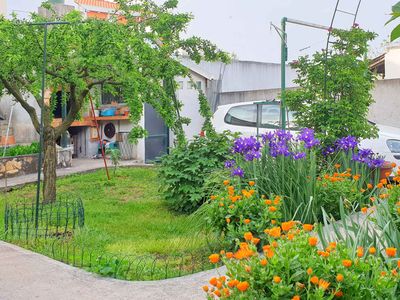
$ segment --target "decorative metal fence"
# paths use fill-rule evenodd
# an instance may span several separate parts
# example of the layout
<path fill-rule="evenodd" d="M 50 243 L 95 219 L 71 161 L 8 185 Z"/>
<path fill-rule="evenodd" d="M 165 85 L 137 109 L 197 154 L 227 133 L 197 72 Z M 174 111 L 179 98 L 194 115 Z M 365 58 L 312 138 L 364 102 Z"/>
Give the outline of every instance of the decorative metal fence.
<path fill-rule="evenodd" d="M 176 254 L 132 255 L 116 254 L 108 253 L 101 249 L 94 249 L 88 246 L 77 244 L 67 238 L 56 238 L 52 239 L 33 240 L 29 247 L 35 251 L 41 253 L 61 262 L 93 272 L 106 277 L 110 277 L 118 279 L 142 281 L 153 280 L 158 280 L 177 277 L 211 269 L 216 266 L 210 263 L 205 252 Z"/>
<path fill-rule="evenodd" d="M 35 220 L 36 216 L 36 207 L 35 202 L 29 203 L 6 204 L 4 216 L 4 226 L 5 238 L 10 240 L 15 239 L 28 241 L 34 238 L 40 237 L 45 239 L 53 237 L 64 237 L 71 236 L 76 228 L 84 226 L 85 218 L 85 214 L 83 204 L 81 200 L 58 199 L 57 201 L 50 203 L 40 203 L 38 210 L 38 228 L 36 228 Z"/>

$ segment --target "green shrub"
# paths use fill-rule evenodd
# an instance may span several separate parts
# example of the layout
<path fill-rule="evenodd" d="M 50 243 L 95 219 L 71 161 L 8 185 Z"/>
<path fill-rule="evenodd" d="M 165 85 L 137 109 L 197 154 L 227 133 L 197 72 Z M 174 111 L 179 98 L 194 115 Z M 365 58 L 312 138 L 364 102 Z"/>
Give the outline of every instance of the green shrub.
<path fill-rule="evenodd" d="M 250 181 L 248 185 L 240 185 L 236 188 L 230 184 L 229 180 L 224 180 L 225 187 L 221 193 L 215 195 L 211 195 L 209 202 L 205 204 L 200 208 L 199 213 L 206 221 L 207 229 L 214 233 L 223 240 L 223 247 L 228 248 L 234 248 L 241 240 L 245 232 L 251 232 L 258 237 L 264 235 L 265 229 L 269 228 L 271 223 L 281 219 L 281 215 L 279 208 L 281 205 L 281 197 L 276 196 L 272 199 L 268 199 L 264 196 L 257 194 L 255 188 L 255 182 Z"/>
<path fill-rule="evenodd" d="M 223 168 L 225 159 L 230 156 L 230 152 L 233 137 L 230 133 L 226 132 L 222 134 L 213 134 L 209 136 L 196 136 L 193 141 L 183 145 L 178 146 L 170 151 L 172 152 L 162 158 L 159 170 L 160 190 L 172 210 L 182 213 L 192 213 L 206 201 L 207 191 L 204 186 L 205 180 L 209 175 L 219 169 Z"/>
<path fill-rule="evenodd" d="M 6 153 L 5 156 L 11 157 L 15 156 L 24 155 L 35 154 L 39 153 L 39 143 L 35 142 L 34 142 L 30 145 L 17 145 L 6 149 Z M 0 155 L 3 155 L 4 148 L 0 148 Z"/>

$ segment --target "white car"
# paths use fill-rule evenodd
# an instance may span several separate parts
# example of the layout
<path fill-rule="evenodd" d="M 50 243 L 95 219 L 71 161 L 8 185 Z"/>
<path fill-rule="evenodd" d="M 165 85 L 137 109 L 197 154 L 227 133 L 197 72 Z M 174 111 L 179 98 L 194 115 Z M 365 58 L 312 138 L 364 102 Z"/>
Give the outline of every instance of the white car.
<path fill-rule="evenodd" d="M 275 130 L 280 128 L 280 122 L 281 116 L 280 103 L 276 101 L 262 102 L 245 102 L 219 106 L 213 117 L 212 121 L 215 128 L 220 133 L 226 130 L 233 132 L 238 132 L 246 136 L 257 135 L 257 119 L 260 124 L 258 133 L 260 134 Z M 384 156 L 386 161 L 394 162 L 400 165 L 400 128 L 393 127 L 376 124 L 379 130 L 379 136 L 377 139 L 363 140 L 360 143 L 361 148 L 370 148 L 376 153 Z M 287 112 L 287 129 L 295 133 L 299 130 L 296 126 L 293 112 Z M 259 118 L 256 117 L 258 113 Z"/>

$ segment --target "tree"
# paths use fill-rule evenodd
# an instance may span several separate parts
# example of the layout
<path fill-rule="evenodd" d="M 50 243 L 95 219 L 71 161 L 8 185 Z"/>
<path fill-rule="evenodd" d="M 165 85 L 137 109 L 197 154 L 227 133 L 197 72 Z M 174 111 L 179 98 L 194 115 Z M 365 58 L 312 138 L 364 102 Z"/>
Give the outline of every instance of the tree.
<path fill-rule="evenodd" d="M 386 24 L 387 24 L 399 18 L 400 16 L 400 2 L 398 2 L 393 6 L 392 7 L 392 12 L 391 14 L 392 16 Z M 400 24 L 393 29 L 391 33 L 390 40 L 392 42 L 400 37 Z"/>
<path fill-rule="evenodd" d="M 337 38 L 327 56 L 324 51 L 315 53 L 312 57 L 306 56 L 291 64 L 298 74 L 298 79 L 294 80 L 301 88 L 287 92 L 287 103 L 289 108 L 296 112 L 296 119 L 299 126 L 313 128 L 321 140 L 328 144 L 339 138 L 350 135 L 360 138 L 370 138 L 376 135 L 377 131 L 376 127 L 368 122 L 367 116 L 369 107 L 373 102 L 370 92 L 373 87 L 374 76 L 369 70 L 369 60 L 365 57 L 368 50 L 368 42 L 375 37 L 374 33 L 364 31 L 358 28 L 353 28 L 349 31 L 341 30 L 333 30 L 332 35 Z"/>
<path fill-rule="evenodd" d="M 53 111 L 57 100 L 53 96 L 48 103 L 42 103 L 41 94 L 41 78 L 44 28 L 40 26 L 30 26 L 26 20 L 0 18 L 0 93 L 12 95 L 28 113 L 37 132 L 40 126 L 38 112 L 28 101 L 31 97 L 44 111 L 44 181 L 43 192 L 44 200 L 48 202 L 56 200 L 56 141 L 70 126 L 84 108 L 90 92 L 101 85 L 113 94 L 121 92 L 131 111 L 130 119 L 134 125 L 130 136 L 133 142 L 147 134 L 138 124 L 143 114 L 143 103 L 150 103 L 183 143 L 184 137 L 182 125 L 190 120 L 181 119 L 179 114 L 182 104 L 176 98 L 174 92 L 177 86 L 174 77 L 179 76 L 188 76 L 189 70 L 178 61 L 177 54 L 181 52 L 187 53 L 196 63 L 202 59 L 227 61 L 230 57 L 208 41 L 197 37 L 181 38 L 192 18 L 190 14 L 175 12 L 178 0 L 169 0 L 159 6 L 150 0 L 129 1 L 125 0 L 118 0 L 119 8 L 115 15 L 108 20 L 84 19 L 78 11 L 73 11 L 62 17 L 57 17 L 55 13 L 47 19 L 36 14 L 31 15 L 33 22 L 63 20 L 71 24 L 50 27 L 48 37 L 48 61 L 46 71 L 46 88 L 55 91 L 63 91 L 63 102 L 68 104 L 68 113 L 61 125 L 52 127 Z M 202 106 L 201 114 L 208 114 L 210 110 Z M 165 88 L 165 82 L 169 83 L 170 88 Z M 52 9 L 47 3 L 45 8 Z"/>

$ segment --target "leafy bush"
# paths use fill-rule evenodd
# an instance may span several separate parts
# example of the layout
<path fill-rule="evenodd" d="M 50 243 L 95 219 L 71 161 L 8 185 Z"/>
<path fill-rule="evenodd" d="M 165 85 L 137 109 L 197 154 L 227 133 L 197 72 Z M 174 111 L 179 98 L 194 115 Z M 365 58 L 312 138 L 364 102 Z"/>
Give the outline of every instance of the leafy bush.
<path fill-rule="evenodd" d="M 121 151 L 118 149 L 107 149 L 106 154 L 108 154 L 110 157 L 110 159 L 114 167 L 114 171 L 113 172 L 115 176 L 115 174 L 117 169 L 120 164 L 121 156 Z"/>
<path fill-rule="evenodd" d="M 183 213 L 193 213 L 206 200 L 207 192 L 204 186 L 205 178 L 214 171 L 223 168 L 225 159 L 230 156 L 230 151 L 232 143 L 232 135 L 227 132 L 220 134 L 213 134 L 209 136 L 196 136 L 193 141 L 183 145 L 178 146 L 167 155 L 162 158 L 159 170 L 160 185 L 160 189 L 170 207 L 175 211 Z"/>
<path fill-rule="evenodd" d="M 348 248 L 342 243 L 331 243 L 324 249 L 317 246 L 318 238 L 310 235 L 297 224 L 288 229 L 282 226 L 282 235 L 268 238 L 263 248 L 264 255 L 259 254 L 255 245 L 249 239 L 249 234 L 244 235 L 247 242 L 240 243 L 240 248 L 236 253 L 224 252 L 210 256 L 210 261 L 216 263 L 221 259 L 226 266 L 229 278 L 223 277 L 210 279 L 211 288 L 207 286 L 202 288 L 208 293 L 209 299 L 219 296 L 223 299 L 330 299 L 342 297 L 346 299 L 398 299 L 400 292 L 398 288 L 398 263 L 394 261 L 387 267 L 374 249 L 366 249 L 359 247 L 355 252 Z M 394 251 L 389 247 L 385 252 L 392 257 Z"/>
<path fill-rule="evenodd" d="M 223 182 L 226 187 L 224 191 L 218 195 L 211 195 L 211 200 L 202 207 L 199 213 L 203 215 L 209 229 L 218 235 L 223 239 L 224 247 L 234 247 L 239 243 L 245 232 L 251 232 L 257 236 L 263 235 L 265 230 L 270 226 L 272 220 L 276 220 L 281 218 L 281 214 L 279 210 L 281 203 L 279 196 L 271 197 L 274 200 L 268 199 L 264 196 L 259 196 L 254 189 L 255 182 L 249 182 L 249 185 L 242 188 L 236 189 L 227 179 Z"/>
<path fill-rule="evenodd" d="M 35 142 L 34 142 L 30 145 L 17 145 L 6 149 L 6 156 L 10 157 L 22 155 L 36 154 L 39 153 L 39 143 Z M 3 155 L 4 148 L 0 148 L 0 154 Z"/>

